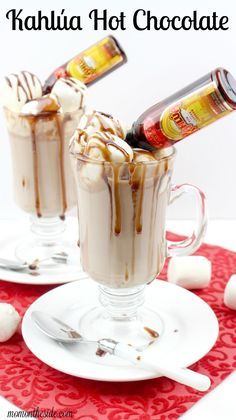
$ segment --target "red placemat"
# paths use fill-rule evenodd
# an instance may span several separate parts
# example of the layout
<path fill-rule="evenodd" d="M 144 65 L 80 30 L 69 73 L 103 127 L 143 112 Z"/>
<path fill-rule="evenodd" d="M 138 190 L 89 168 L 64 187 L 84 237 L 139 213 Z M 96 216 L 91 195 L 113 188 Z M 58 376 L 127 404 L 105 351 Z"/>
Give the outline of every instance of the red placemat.
<path fill-rule="evenodd" d="M 4 396 L 19 407 L 27 411 L 47 409 L 54 413 L 58 410 L 65 410 L 63 418 L 68 418 L 88 420 L 157 420 L 176 419 L 204 394 L 164 378 L 128 383 L 118 383 L 98 382 L 76 378 L 56 371 L 38 360 L 26 347 L 20 334 L 16 334 L 12 339 L 0 346 L 0 394 Z M 236 273 L 236 253 L 217 247 L 204 244 L 196 254 L 205 256 L 211 260 L 213 267 L 213 274 L 210 287 L 196 293 L 210 305 L 217 315 L 220 325 L 220 335 L 215 346 L 206 356 L 193 366 L 195 370 L 209 375 L 212 381 L 212 388 L 223 380 L 232 370 L 236 369 L 236 338 L 235 334 L 236 322 L 236 312 L 226 308 L 223 303 L 223 292 L 225 285 L 231 274 Z M 13 304 L 22 315 L 31 303 L 38 297 L 53 287 L 19 285 L 0 281 L 0 300 Z M 166 266 L 160 277 L 164 280 L 166 273 Z M 53 418 L 62 418 L 58 411 Z M 69 417 L 71 409 L 74 413 Z"/>

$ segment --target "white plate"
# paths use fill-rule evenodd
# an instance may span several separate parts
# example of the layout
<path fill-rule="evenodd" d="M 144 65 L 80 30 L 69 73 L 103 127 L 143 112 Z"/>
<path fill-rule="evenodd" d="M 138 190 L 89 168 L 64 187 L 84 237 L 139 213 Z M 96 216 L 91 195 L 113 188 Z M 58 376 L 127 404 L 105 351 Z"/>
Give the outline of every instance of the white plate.
<path fill-rule="evenodd" d="M 52 340 L 39 331 L 31 319 L 31 311 L 36 310 L 46 311 L 65 321 L 75 328 L 77 327 L 76 308 L 86 308 L 86 301 L 97 306 L 97 285 L 91 280 L 87 279 L 58 287 L 43 295 L 32 304 L 25 314 L 22 325 L 22 331 L 25 342 L 29 349 L 42 361 L 59 371 L 79 377 L 104 381 L 132 381 L 149 379 L 159 376 L 149 371 L 143 370 L 124 361 L 109 355 L 99 357 L 95 355 L 95 348 L 82 344 L 65 345 Z M 157 309 L 165 325 L 164 331 L 160 340 L 145 351 L 149 353 L 151 361 L 156 359 L 174 362 L 177 366 L 186 367 L 194 363 L 204 356 L 213 347 L 218 335 L 218 321 L 213 311 L 202 299 L 190 292 L 176 285 L 161 280 L 157 280 L 147 287 L 146 300 L 146 306 Z"/>
<path fill-rule="evenodd" d="M 50 284 L 48 285 L 57 284 L 61 284 L 89 277 L 82 271 L 82 268 L 79 263 L 67 271 L 67 264 L 60 264 L 60 269 L 49 270 L 45 268 L 39 269 L 39 275 L 35 276 L 24 272 L 17 272 L 0 268 L 0 280 L 23 284 L 30 284 L 41 285 Z M 17 245 L 27 233 L 30 227 L 28 219 L 10 220 L 0 220 L 0 257 L 8 259 L 16 260 L 14 253 Z M 77 238 L 76 236 L 78 231 L 77 222 L 75 217 L 68 217 L 67 222 L 67 228 L 65 234 L 65 238 L 77 242 Z M 80 261 L 79 248 L 76 246 L 76 252 L 78 252 L 78 262 Z"/>

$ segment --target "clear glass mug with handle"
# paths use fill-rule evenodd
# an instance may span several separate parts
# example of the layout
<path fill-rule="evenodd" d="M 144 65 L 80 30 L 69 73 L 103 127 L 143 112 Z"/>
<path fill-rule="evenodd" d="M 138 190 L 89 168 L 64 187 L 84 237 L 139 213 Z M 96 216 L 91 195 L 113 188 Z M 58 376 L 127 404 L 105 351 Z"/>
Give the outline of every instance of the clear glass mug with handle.
<path fill-rule="evenodd" d="M 99 295 L 99 303 L 97 307 L 90 307 L 89 302 L 87 309 L 80 318 L 80 333 L 90 332 L 90 338 L 98 339 L 106 335 L 112 338 L 120 340 L 125 336 L 134 338 L 140 336 L 142 329 L 140 325 L 152 326 L 153 331 L 162 332 L 164 327 L 158 308 L 152 309 L 145 306 L 145 287 L 152 282 L 161 271 L 167 257 L 188 255 L 197 250 L 203 239 L 206 226 L 205 196 L 197 187 L 187 184 L 171 186 L 171 178 L 176 150 L 173 147 L 163 150 L 162 157 L 155 161 L 132 163 L 121 163 L 101 162 L 90 159 L 80 154 L 72 153 L 72 160 L 75 177 L 76 177 L 80 234 L 80 245 L 81 261 L 83 269 L 92 279 L 98 283 Z M 194 196 L 197 216 L 196 225 L 191 236 L 179 242 L 169 242 L 166 238 L 166 215 L 168 204 L 186 194 Z"/>

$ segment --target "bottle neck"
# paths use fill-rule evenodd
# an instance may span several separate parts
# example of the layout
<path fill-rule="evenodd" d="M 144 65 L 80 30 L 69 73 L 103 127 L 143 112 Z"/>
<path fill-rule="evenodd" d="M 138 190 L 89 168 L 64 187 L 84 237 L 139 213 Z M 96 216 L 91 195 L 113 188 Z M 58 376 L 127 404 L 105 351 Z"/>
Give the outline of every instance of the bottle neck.
<path fill-rule="evenodd" d="M 134 123 L 129 131 L 127 132 L 125 140 L 132 148 L 138 148 L 150 151 L 151 152 L 155 150 L 156 150 L 146 139 L 144 135 L 143 135 L 140 130 L 139 134 L 137 129 L 136 131 L 136 124 L 138 123 Z"/>

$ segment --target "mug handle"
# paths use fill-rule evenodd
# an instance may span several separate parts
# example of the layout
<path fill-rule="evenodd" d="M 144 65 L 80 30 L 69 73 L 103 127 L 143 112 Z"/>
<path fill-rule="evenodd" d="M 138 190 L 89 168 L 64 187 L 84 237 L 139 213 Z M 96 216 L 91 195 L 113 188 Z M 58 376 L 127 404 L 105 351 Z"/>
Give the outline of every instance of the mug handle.
<path fill-rule="evenodd" d="M 207 225 L 206 199 L 204 193 L 200 189 L 195 186 L 188 184 L 182 184 L 180 185 L 172 186 L 171 189 L 169 204 L 172 204 L 175 200 L 179 198 L 183 195 L 188 194 L 192 195 L 195 199 L 197 212 L 196 219 L 196 224 L 194 229 L 192 235 L 181 241 L 167 241 L 167 257 L 184 256 L 192 254 L 198 249 L 202 242 L 204 237 Z"/>

